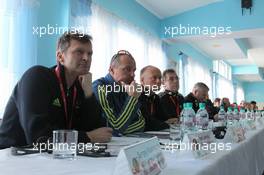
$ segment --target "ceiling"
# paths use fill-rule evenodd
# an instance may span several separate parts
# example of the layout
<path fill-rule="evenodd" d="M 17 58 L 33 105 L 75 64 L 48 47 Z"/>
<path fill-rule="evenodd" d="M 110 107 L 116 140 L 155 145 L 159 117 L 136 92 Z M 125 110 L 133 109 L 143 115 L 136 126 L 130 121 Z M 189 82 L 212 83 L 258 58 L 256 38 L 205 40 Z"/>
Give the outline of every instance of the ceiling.
<path fill-rule="evenodd" d="M 197 47 L 201 50 L 205 51 L 211 58 L 218 59 L 226 59 L 230 58 L 237 59 L 242 59 L 246 58 L 246 56 L 236 43 L 234 39 L 230 38 L 226 38 L 222 39 L 215 39 L 207 40 L 201 39 L 193 41 L 190 42 L 191 45 L 195 45 Z"/>
<path fill-rule="evenodd" d="M 255 65 L 259 67 L 264 67 L 264 29 L 257 29 L 253 30 L 249 30 L 240 32 L 234 32 L 228 36 L 216 37 L 214 38 L 206 36 L 179 37 L 176 39 L 171 39 L 175 42 L 186 42 L 188 43 L 202 52 L 206 54 L 209 58 L 214 59 L 221 59 L 226 61 L 234 66 L 239 65 Z M 235 39 L 241 39 L 248 44 L 248 48 L 247 53 L 244 53 L 242 49 L 241 49 Z"/>
<path fill-rule="evenodd" d="M 173 42 L 186 42 L 205 55 L 210 58 L 214 60 L 219 59 L 224 60 L 233 66 L 249 66 L 254 65 L 260 68 L 264 68 L 264 32 L 263 28 L 258 30 L 253 30 L 243 31 L 243 33 L 239 32 L 235 32 L 227 38 L 228 37 L 217 38 L 211 39 L 207 37 L 183 37 L 179 40 Z M 233 75 L 239 80 L 245 82 L 259 81 L 263 81 L 263 78 L 261 74 L 257 73 L 258 74 L 253 74 Z M 241 49 L 236 40 L 242 38 L 244 42 L 248 44 L 248 48 L 246 52 L 243 52 L 242 47 Z"/>
<path fill-rule="evenodd" d="M 248 82 L 250 82 L 263 81 L 261 76 L 258 75 L 260 74 L 246 74 L 242 75 L 235 75 L 235 77 L 241 81 Z"/>
<path fill-rule="evenodd" d="M 222 0 L 135 0 L 140 4 L 146 9 L 161 19 L 176 15 L 180 13 L 194 9 L 200 7 L 213 3 L 221 1 L 224 1 Z"/>
<path fill-rule="evenodd" d="M 241 31 L 233 32 L 229 35 L 224 35 L 213 37 L 203 35 L 195 36 L 182 36 L 175 38 L 168 39 L 169 42 L 178 43 L 182 42 L 187 43 L 208 57 L 214 60 L 216 59 L 220 59 L 224 60 L 233 66 L 255 65 L 255 66 L 264 68 L 264 29 L 255 29 L 251 30 L 245 30 Z M 135 0 L 140 4 L 146 9 L 161 19 L 168 17 L 173 16 L 177 14 L 213 3 L 218 2 L 223 0 L 158 0 Z M 257 74 L 245 74 L 235 76 L 242 81 L 247 81 L 252 80 L 257 81 L 262 80 L 261 75 Z M 237 41 L 242 39 L 247 45 L 247 49 L 243 50 Z"/>

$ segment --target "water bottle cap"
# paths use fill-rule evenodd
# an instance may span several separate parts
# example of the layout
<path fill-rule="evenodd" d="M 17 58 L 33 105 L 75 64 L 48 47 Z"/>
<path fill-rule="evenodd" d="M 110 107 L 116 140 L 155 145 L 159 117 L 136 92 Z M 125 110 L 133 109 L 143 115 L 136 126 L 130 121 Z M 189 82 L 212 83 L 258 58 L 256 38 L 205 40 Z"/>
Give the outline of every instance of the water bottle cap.
<path fill-rule="evenodd" d="M 232 111 L 232 108 L 230 107 L 228 107 L 228 111 Z"/>
<path fill-rule="evenodd" d="M 187 108 L 192 108 L 192 103 L 187 103 Z"/>
<path fill-rule="evenodd" d="M 201 109 L 205 109 L 205 103 L 199 103 L 199 108 Z"/>

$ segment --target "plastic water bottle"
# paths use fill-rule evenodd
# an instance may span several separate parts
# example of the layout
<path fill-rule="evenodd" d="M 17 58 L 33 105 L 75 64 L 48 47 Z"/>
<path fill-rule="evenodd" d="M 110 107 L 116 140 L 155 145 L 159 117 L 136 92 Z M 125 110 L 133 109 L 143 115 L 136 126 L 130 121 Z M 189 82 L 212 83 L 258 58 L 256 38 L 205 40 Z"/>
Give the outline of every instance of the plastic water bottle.
<path fill-rule="evenodd" d="M 185 132 L 190 131 L 196 130 L 195 129 L 195 113 L 193 109 L 192 108 L 192 103 L 186 103 L 185 105 L 185 109 L 181 116 L 182 120 L 183 127 Z"/>
<path fill-rule="evenodd" d="M 261 117 L 261 113 L 260 110 L 256 110 L 255 115 L 256 119 L 257 118 Z"/>
<path fill-rule="evenodd" d="M 240 119 L 243 120 L 247 118 L 246 115 L 245 109 L 241 108 L 239 113 L 240 115 Z"/>
<path fill-rule="evenodd" d="M 233 115 L 232 108 L 230 107 L 228 107 L 227 116 L 227 124 L 228 126 L 233 124 L 233 118 L 234 120 Z"/>
<path fill-rule="evenodd" d="M 235 107 L 233 113 L 233 119 L 235 120 L 239 120 L 240 116 L 239 117 L 239 112 L 237 107 Z"/>
<path fill-rule="evenodd" d="M 250 120 L 255 120 L 255 114 L 253 110 L 249 110 L 247 113 L 247 119 Z"/>
<path fill-rule="evenodd" d="M 187 103 L 183 103 L 183 108 L 180 114 L 180 122 L 183 127 L 183 122 L 185 121 L 183 121 L 185 113 L 187 107 Z"/>
<path fill-rule="evenodd" d="M 224 106 L 222 105 L 221 104 L 220 109 L 218 113 L 218 121 L 222 123 L 222 125 L 226 126 L 224 125 L 226 125 L 226 120 L 227 118 L 226 113 L 224 109 Z"/>
<path fill-rule="evenodd" d="M 252 114 L 250 110 L 247 110 L 246 114 L 246 118 L 249 120 L 252 119 Z"/>
<path fill-rule="evenodd" d="M 204 130 L 208 129 L 209 117 L 208 113 L 205 108 L 205 103 L 199 103 L 199 109 L 196 114 L 196 125 L 198 129 Z"/>

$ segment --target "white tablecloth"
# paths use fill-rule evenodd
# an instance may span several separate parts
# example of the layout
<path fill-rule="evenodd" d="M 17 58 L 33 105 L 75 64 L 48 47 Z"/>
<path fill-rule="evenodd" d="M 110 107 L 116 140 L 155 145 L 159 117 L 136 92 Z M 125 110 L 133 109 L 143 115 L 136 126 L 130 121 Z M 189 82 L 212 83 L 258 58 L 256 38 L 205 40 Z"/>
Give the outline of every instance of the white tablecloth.
<path fill-rule="evenodd" d="M 258 129 L 255 131 L 250 131 L 246 133 L 247 139 L 239 144 L 232 144 L 232 148 L 231 151 L 224 151 L 209 155 L 200 159 L 194 158 L 192 152 L 188 151 L 164 152 L 167 163 L 167 167 L 162 174 L 193 175 L 260 175 L 264 168 L 264 129 Z M 91 158 L 78 156 L 77 160 L 57 160 L 52 158 L 52 156 L 45 153 L 23 156 L 12 156 L 9 148 L 4 150 L 0 150 L 0 175 L 56 175 L 103 175 L 112 174 L 115 164 L 115 157 L 107 158 Z"/>

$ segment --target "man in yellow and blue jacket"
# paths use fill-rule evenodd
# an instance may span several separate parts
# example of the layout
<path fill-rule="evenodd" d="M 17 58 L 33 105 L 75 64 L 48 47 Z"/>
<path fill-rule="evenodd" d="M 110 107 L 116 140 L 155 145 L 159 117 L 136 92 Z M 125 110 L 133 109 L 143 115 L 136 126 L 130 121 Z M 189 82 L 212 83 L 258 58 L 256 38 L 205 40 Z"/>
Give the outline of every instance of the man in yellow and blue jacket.
<path fill-rule="evenodd" d="M 95 96 L 99 103 L 101 107 L 102 112 L 102 116 L 105 120 L 107 126 L 108 126 L 114 129 L 113 135 L 117 136 L 131 133 L 136 132 L 140 132 L 144 131 L 145 120 L 141 113 L 140 106 L 139 98 L 141 94 L 140 86 L 135 83 L 134 79 L 135 75 L 136 65 L 135 61 L 133 57 L 129 52 L 124 50 L 120 50 L 119 52 L 112 57 L 109 69 L 109 73 L 104 77 L 97 80 L 93 82 L 93 89 Z"/>

